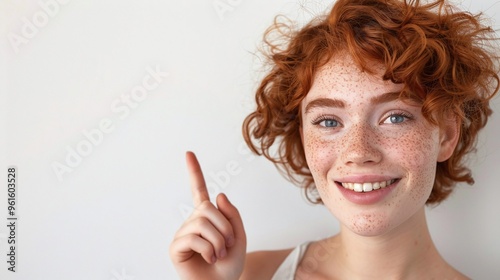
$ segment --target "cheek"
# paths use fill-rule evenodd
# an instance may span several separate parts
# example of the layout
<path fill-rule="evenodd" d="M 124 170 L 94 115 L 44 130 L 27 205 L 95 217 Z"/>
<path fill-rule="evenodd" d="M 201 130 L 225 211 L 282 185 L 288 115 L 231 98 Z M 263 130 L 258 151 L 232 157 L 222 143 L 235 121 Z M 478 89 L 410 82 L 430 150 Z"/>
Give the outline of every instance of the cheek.
<path fill-rule="evenodd" d="M 397 141 L 398 148 L 397 152 L 399 156 L 406 164 L 415 169 L 432 169 L 437 160 L 439 149 L 439 141 L 438 132 L 435 130 L 431 130 L 428 128 L 421 128 L 408 133 L 399 139 L 392 140 Z"/>
<path fill-rule="evenodd" d="M 336 164 L 338 160 L 341 150 L 343 144 L 339 141 L 310 131 L 304 134 L 304 149 L 308 166 L 314 180 L 317 191 L 324 202 L 329 201 L 331 202 L 326 205 L 336 204 L 344 199 L 340 196 L 334 196 L 334 194 L 331 190 L 331 182 L 327 181 L 332 172 L 337 173 L 342 173 L 342 165 Z M 335 213 L 335 209 L 330 209 L 332 213 Z"/>
<path fill-rule="evenodd" d="M 393 150 L 392 153 L 402 167 L 407 171 L 409 184 L 407 184 L 408 191 L 415 202 L 426 201 L 431 191 L 434 184 L 438 152 L 439 152 L 439 139 L 437 131 L 431 130 L 428 128 L 423 128 L 411 132 L 398 140 L 398 148 Z"/>
<path fill-rule="evenodd" d="M 332 166 L 337 154 L 338 154 L 338 150 L 332 142 L 318 135 L 311 131 L 305 131 L 304 136 L 304 150 L 309 168 L 317 184 L 319 184 L 317 180 L 321 180 L 322 174 L 325 175 Z"/>
<path fill-rule="evenodd" d="M 407 165 L 416 168 L 424 168 L 429 165 L 429 161 L 437 161 L 437 141 L 430 132 L 424 134 L 416 132 L 411 132 L 398 139 L 391 139 L 392 144 L 389 145 L 389 152 L 392 145 L 393 149 L 393 154 L 399 158 Z"/>

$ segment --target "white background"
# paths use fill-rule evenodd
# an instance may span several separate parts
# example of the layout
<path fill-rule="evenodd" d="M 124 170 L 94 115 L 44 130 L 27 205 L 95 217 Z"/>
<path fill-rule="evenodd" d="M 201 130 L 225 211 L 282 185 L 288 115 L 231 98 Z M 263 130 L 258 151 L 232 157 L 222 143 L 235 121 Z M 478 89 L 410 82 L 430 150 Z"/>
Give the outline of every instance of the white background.
<path fill-rule="evenodd" d="M 2 122 L 1 150 L 0 227 L 0 279 L 177 279 L 167 252 L 171 239 L 192 206 L 184 158 L 185 150 L 193 150 L 198 154 L 213 195 L 223 190 L 239 208 L 247 230 L 249 251 L 290 247 L 304 241 L 326 237 L 338 231 L 338 222 L 321 206 L 311 206 L 305 201 L 300 190 L 281 178 L 274 166 L 263 159 L 252 156 L 242 143 L 241 122 L 252 108 L 253 93 L 262 74 L 259 60 L 255 54 L 263 33 L 278 12 L 303 22 L 330 5 L 329 1 L 288 1 L 240 0 L 170 1 L 69 0 L 50 6 L 51 15 L 47 15 L 38 1 L 4 0 L 0 2 L 0 118 Z M 459 186 L 450 199 L 428 212 L 432 235 L 445 258 L 460 270 L 474 279 L 500 278 L 500 167 L 500 152 L 498 148 L 500 118 L 498 112 L 492 118 L 478 145 L 479 153 L 472 161 L 476 182 L 473 187 Z M 18 166 L 17 213 L 18 217 L 17 238 L 18 244 L 16 274 L 7 272 L 7 211 L 6 168 L 9 164 Z M 150 75 L 147 68 L 169 73 L 168 77 L 160 77 L 157 87 L 147 92 L 143 99 L 127 107 L 123 100 Z M 498 29 L 500 4 L 493 0 L 460 3 L 462 7 L 475 11 L 484 10 L 492 19 L 491 24 Z M 79 148 L 87 154 L 79 162 L 73 157 L 71 171 L 56 175 L 54 164 L 66 165 L 70 152 Z M 112 127 L 89 147 L 85 133 L 95 132 L 103 121 Z M 219 14 L 213 5 L 231 5 L 229 10 Z M 500 101 L 498 97 L 492 107 L 500 113 Z"/>

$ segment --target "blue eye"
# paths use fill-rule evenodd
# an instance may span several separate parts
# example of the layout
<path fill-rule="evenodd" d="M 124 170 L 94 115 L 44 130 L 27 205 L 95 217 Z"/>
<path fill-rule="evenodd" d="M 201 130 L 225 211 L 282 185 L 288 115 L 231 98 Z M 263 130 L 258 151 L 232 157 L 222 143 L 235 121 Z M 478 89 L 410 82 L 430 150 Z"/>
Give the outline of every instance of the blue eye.
<path fill-rule="evenodd" d="M 318 124 L 324 127 L 337 127 L 339 125 L 337 121 L 332 119 L 327 119 L 323 120 Z"/>
<path fill-rule="evenodd" d="M 314 125 L 319 126 L 325 128 L 336 128 L 341 126 L 341 123 L 335 119 L 337 118 L 333 116 L 322 115 L 324 116 L 320 116 L 311 122 Z"/>
<path fill-rule="evenodd" d="M 393 115 L 389 117 L 391 123 L 400 123 L 405 121 L 405 117 L 401 115 Z"/>
<path fill-rule="evenodd" d="M 388 124 L 400 124 L 412 119 L 412 116 L 406 113 L 400 112 L 396 113 L 391 113 L 383 122 L 383 123 Z"/>

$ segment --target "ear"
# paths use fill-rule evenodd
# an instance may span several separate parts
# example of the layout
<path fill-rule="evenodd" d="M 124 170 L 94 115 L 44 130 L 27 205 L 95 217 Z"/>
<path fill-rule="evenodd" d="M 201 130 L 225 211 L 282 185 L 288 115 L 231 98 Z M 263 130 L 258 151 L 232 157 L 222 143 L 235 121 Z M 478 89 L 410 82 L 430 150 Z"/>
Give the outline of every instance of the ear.
<path fill-rule="evenodd" d="M 440 129 L 440 149 L 437 161 L 442 162 L 448 160 L 452 155 L 457 145 L 459 139 L 460 133 L 460 122 L 457 116 L 453 114 L 448 115 L 450 116 L 446 116 L 445 122 Z"/>

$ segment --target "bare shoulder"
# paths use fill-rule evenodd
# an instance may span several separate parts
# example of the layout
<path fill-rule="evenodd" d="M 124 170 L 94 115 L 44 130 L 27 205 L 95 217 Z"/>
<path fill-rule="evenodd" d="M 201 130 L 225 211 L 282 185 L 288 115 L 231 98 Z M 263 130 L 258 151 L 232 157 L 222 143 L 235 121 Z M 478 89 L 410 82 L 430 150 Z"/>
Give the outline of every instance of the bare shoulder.
<path fill-rule="evenodd" d="M 248 253 L 246 257 L 245 266 L 240 280 L 255 279 L 271 279 L 274 274 L 278 268 L 290 253 L 294 249 L 292 248 L 287 249 L 272 251 L 259 251 Z"/>

